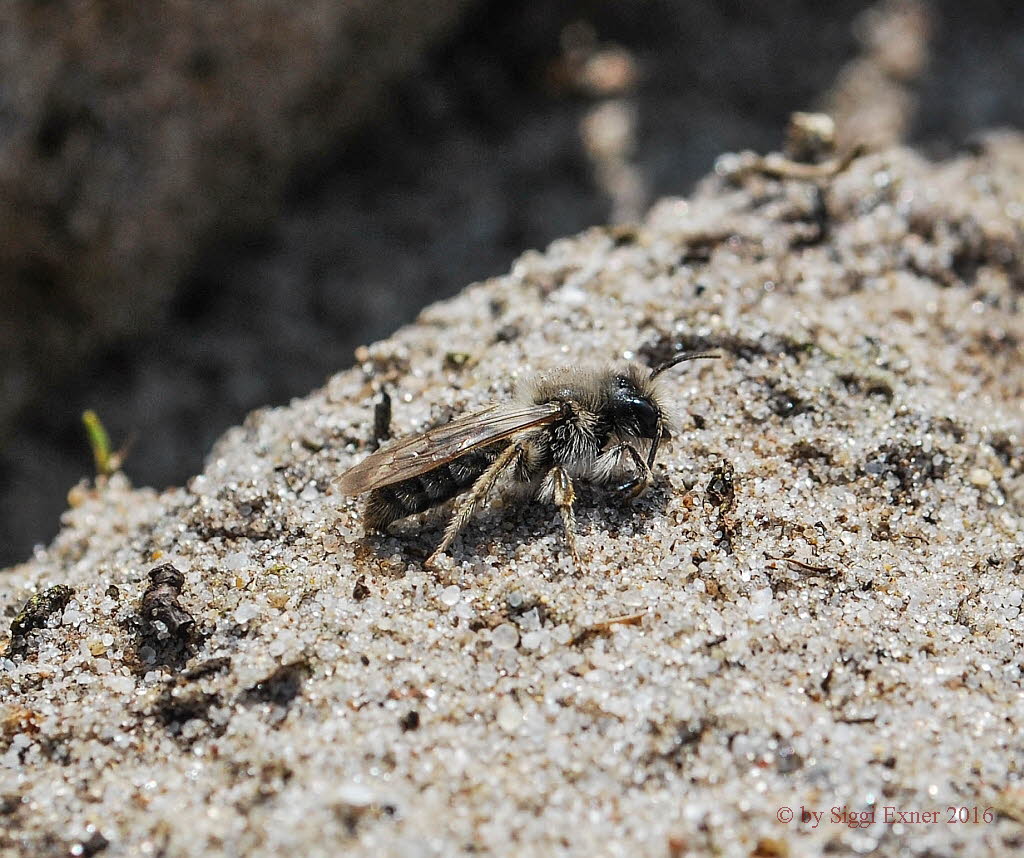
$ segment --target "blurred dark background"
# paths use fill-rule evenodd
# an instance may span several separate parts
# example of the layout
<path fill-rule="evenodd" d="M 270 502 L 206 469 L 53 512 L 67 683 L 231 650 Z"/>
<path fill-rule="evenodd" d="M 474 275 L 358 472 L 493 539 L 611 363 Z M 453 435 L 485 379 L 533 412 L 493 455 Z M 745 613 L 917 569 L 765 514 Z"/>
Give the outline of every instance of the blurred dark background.
<path fill-rule="evenodd" d="M 134 439 L 125 469 L 136 484 L 176 485 L 198 470 L 214 438 L 253 408 L 300 396 L 352 362 L 352 350 L 413 319 L 421 306 L 507 268 L 518 253 L 594 224 L 634 219 L 660 196 L 687 193 L 723 150 L 778 149 L 790 111 L 823 108 L 836 115 L 842 139 L 879 145 L 911 140 L 936 158 L 953 153 L 981 130 L 1024 122 L 1024 14 L 1014 2 L 741 2 L 702 0 L 529 0 L 372 0 L 354 5 L 325 0 L 192 0 L 143 16 L 129 0 L 6 0 L 0 17 L 0 566 L 19 561 L 56 533 L 68 488 L 94 471 L 79 417 L 86 407 L 98 411 L 116 442 Z"/>

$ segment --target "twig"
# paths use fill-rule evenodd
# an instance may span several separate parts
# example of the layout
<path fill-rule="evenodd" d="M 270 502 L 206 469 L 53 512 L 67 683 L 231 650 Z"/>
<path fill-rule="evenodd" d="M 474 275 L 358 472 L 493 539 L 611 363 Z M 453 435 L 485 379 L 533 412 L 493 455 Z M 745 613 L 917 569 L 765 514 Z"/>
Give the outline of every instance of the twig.
<path fill-rule="evenodd" d="M 629 625 L 633 626 L 641 624 L 646 612 L 641 612 L 635 614 L 619 616 L 594 623 L 586 627 L 574 636 L 569 643 L 576 644 L 584 641 L 596 635 L 608 633 L 613 625 Z"/>

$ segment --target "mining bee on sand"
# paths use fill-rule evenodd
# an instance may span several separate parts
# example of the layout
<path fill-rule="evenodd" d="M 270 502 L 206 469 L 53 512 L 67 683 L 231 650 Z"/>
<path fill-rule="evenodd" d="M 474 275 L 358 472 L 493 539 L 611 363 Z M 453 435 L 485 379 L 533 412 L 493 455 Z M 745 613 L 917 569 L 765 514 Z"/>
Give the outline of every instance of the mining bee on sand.
<path fill-rule="evenodd" d="M 709 353 L 680 354 L 651 370 L 635 364 L 597 370 L 567 368 L 538 376 L 518 393 L 517 404 L 493 406 L 383 447 L 343 474 L 338 481 L 342 492 L 352 496 L 370 492 L 364 513 L 367 531 L 385 532 L 390 523 L 427 510 L 460 496 L 442 539 L 426 564 L 433 567 L 501 478 L 506 479 L 542 501 L 553 502 L 559 507 L 571 556 L 579 569 L 580 563 L 575 531 L 573 479 L 610 487 L 632 500 L 648 487 L 660 442 L 671 437 L 663 394 L 657 378 L 668 369 L 688 360 L 719 357 Z"/>

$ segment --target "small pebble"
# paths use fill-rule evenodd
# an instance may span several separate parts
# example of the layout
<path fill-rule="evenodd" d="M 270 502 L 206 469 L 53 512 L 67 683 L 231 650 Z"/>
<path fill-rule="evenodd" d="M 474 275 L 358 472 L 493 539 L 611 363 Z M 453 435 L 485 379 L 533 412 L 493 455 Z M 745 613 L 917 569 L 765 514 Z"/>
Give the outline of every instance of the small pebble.
<path fill-rule="evenodd" d="M 993 482 L 993 476 L 989 470 L 980 467 L 970 470 L 969 479 L 972 484 L 979 488 L 988 488 Z"/>
<path fill-rule="evenodd" d="M 521 709 L 515 702 L 510 699 L 505 699 L 499 706 L 497 714 L 497 721 L 499 726 L 507 732 L 513 732 L 521 726 L 523 719 L 523 714 Z"/>
<path fill-rule="evenodd" d="M 519 632 L 515 626 L 507 623 L 504 623 L 496 627 L 491 634 L 491 640 L 494 647 L 500 650 L 510 650 L 516 647 L 519 640 Z"/>

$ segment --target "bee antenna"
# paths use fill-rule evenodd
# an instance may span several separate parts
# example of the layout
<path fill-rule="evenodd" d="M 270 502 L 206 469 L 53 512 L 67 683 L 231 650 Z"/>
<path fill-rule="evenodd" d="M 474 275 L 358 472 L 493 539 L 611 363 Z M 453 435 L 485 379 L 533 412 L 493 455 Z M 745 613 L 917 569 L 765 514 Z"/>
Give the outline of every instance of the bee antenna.
<path fill-rule="evenodd" d="M 653 368 L 648 379 L 653 379 L 667 370 L 685 361 L 700 359 L 716 359 L 721 356 L 717 353 L 704 352 L 700 353 L 681 353 Z"/>

